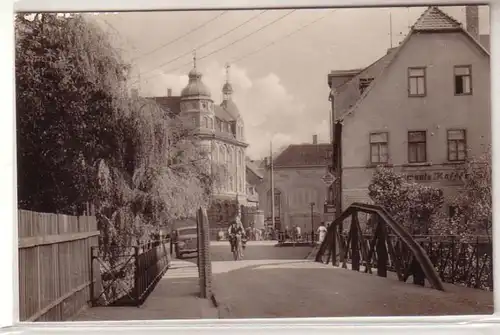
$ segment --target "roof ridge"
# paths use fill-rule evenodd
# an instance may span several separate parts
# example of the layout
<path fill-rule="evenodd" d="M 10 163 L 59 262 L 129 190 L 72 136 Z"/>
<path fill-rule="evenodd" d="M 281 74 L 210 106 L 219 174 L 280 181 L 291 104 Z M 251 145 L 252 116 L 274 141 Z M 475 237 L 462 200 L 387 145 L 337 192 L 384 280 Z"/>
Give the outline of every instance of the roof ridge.
<path fill-rule="evenodd" d="M 437 6 L 429 6 L 420 16 L 415 22 L 409 31 L 436 30 L 459 29 L 464 26 L 457 20 L 443 11 Z"/>
<path fill-rule="evenodd" d="M 400 44 L 395 51 L 393 56 L 390 60 L 381 70 L 378 76 L 376 76 L 372 82 L 365 90 L 354 104 L 335 121 L 338 122 L 343 122 L 347 116 L 352 115 L 365 98 L 367 96 L 368 96 L 375 85 L 380 79 L 384 72 L 386 72 L 391 65 L 395 60 L 398 55 L 404 46 L 411 37 L 419 29 L 415 29 L 416 23 L 410 30 L 408 34 Z M 453 22 L 458 24 L 458 27 L 452 29 L 456 29 L 470 38 L 475 45 L 481 50 L 489 57 L 490 53 L 480 44 L 478 40 L 471 36 L 469 32 L 456 20 L 442 11 L 436 6 L 430 6 L 421 16 L 417 21 L 418 22 L 424 15 L 432 10 L 437 10 L 440 15 L 444 15 L 448 20 L 452 20 Z M 438 28 L 430 29 L 435 31 L 450 30 L 449 28 L 436 27 Z"/>

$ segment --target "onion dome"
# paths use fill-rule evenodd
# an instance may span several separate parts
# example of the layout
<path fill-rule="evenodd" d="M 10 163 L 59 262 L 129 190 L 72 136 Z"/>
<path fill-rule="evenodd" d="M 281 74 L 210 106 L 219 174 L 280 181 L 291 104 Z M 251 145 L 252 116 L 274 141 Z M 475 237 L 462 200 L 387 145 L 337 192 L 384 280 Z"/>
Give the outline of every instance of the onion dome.
<path fill-rule="evenodd" d="M 189 81 L 187 85 L 181 92 L 181 98 L 210 98 L 211 96 L 210 91 L 206 85 L 202 81 L 202 76 L 201 72 L 197 70 L 196 63 L 196 53 L 194 53 L 193 58 L 193 68 L 188 74 Z"/>
<path fill-rule="evenodd" d="M 199 97 L 208 98 L 212 97 L 209 89 L 202 81 L 202 74 L 195 67 L 188 73 L 189 81 L 187 85 L 181 92 L 181 97 L 184 98 Z"/>

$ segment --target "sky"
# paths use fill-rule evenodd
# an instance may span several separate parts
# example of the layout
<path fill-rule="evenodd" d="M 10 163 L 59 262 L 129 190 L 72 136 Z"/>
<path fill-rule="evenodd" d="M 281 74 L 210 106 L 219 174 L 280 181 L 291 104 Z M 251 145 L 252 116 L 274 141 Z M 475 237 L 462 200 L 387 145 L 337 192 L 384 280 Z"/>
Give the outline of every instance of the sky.
<path fill-rule="evenodd" d="M 296 10 L 238 11 L 140 12 L 95 15 L 97 21 L 108 33 L 112 41 L 132 67 L 131 87 L 137 87 L 142 96 L 165 96 L 169 87 L 176 96 L 188 82 L 187 74 L 192 67 L 193 52 L 196 48 L 197 67 L 203 74 L 202 80 L 210 88 L 213 101 L 219 104 L 222 97 L 221 88 L 226 79 L 226 64 L 230 64 L 229 78 L 234 88 L 233 97 L 239 108 L 245 124 L 245 133 L 248 144 L 247 155 L 254 160 L 268 155 L 271 140 L 274 148 L 280 149 L 290 144 L 311 143 L 313 135 L 318 135 L 319 142 L 330 142 L 330 105 L 328 98 L 327 74 L 332 70 L 352 69 L 366 67 L 385 54 L 391 45 L 390 28 L 392 20 L 392 42 L 395 47 L 404 37 L 425 7 L 407 8 L 321 9 Z M 443 11 L 465 24 L 465 7 L 440 7 Z M 489 33 L 489 10 L 483 5 L 480 9 L 480 34 Z"/>

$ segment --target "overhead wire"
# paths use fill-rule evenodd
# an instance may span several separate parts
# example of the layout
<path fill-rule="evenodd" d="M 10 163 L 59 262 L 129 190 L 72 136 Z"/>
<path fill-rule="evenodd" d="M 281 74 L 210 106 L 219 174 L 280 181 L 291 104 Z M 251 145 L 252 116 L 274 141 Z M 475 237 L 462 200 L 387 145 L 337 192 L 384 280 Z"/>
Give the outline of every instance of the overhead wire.
<path fill-rule="evenodd" d="M 239 62 L 260 52 L 282 41 L 283 40 L 288 38 L 310 26 L 324 19 L 334 12 L 336 11 L 336 9 L 332 9 L 334 10 L 331 10 L 326 14 L 314 20 L 309 23 L 302 26 L 286 35 L 263 46 L 251 52 L 245 54 L 229 62 L 229 63 L 233 64 Z"/>
<path fill-rule="evenodd" d="M 240 24 L 221 34 L 195 47 L 196 50 L 204 47 L 216 41 L 225 36 L 238 29 L 244 25 L 256 19 L 266 12 L 268 10 L 264 10 L 248 19 Z M 186 56 L 191 54 L 193 52 L 190 50 L 168 61 L 163 63 L 156 67 L 150 70 L 145 71 L 144 73 L 147 74 L 172 63 Z"/>
<path fill-rule="evenodd" d="M 276 23 L 282 20 L 297 10 L 293 9 L 284 14 L 270 22 L 236 40 L 233 41 L 201 57 L 197 58 L 199 60 L 204 59 L 217 53 L 233 45 L 246 39 L 255 34 Z M 188 65 L 192 62 L 187 62 L 175 68 L 169 71 L 175 71 Z M 151 70 L 146 73 L 154 71 L 174 61 L 172 60 L 157 67 Z M 191 54 L 191 50 L 190 52 L 183 54 L 185 55 L 179 56 L 176 60 L 188 54 Z M 150 79 L 160 74 L 157 74 L 146 79 Z"/>
<path fill-rule="evenodd" d="M 228 12 L 226 11 L 222 11 L 222 12 L 194 28 L 183 34 L 171 40 L 166 43 L 161 45 L 150 51 L 138 56 L 135 57 L 131 60 L 137 60 L 141 58 L 146 57 L 172 44 L 184 38 L 201 29 L 205 27 L 212 22 L 213 22 L 218 19 L 222 16 Z"/>

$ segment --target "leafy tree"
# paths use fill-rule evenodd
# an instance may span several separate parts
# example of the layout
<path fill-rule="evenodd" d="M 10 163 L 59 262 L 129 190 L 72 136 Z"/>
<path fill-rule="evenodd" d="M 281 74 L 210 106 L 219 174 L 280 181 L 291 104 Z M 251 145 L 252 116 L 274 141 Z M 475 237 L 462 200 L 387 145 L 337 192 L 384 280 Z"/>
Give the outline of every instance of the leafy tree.
<path fill-rule="evenodd" d="M 443 194 L 441 190 L 434 187 L 407 181 L 404 175 L 396 173 L 391 169 L 383 167 L 377 167 L 372 178 L 369 188 L 369 195 L 373 202 L 387 209 L 396 221 L 403 224 L 409 231 L 415 234 L 428 234 L 431 228 L 441 219 L 440 210 L 444 202 Z"/>
<path fill-rule="evenodd" d="M 455 213 L 450 222 L 446 223 L 443 228 L 448 230 L 450 234 L 454 234 L 459 235 L 466 239 L 475 235 L 486 235 L 491 243 L 492 221 L 492 185 L 491 148 L 489 147 L 480 155 L 475 157 L 469 155 L 465 162 L 457 167 L 457 171 L 458 175 L 462 176 L 463 186 L 453 201 L 453 205 L 456 207 Z"/>
<path fill-rule="evenodd" d="M 19 207 L 39 211 L 73 214 L 81 214 L 85 204 L 92 199 L 96 162 L 103 158 L 113 159 L 116 166 L 123 162 L 120 149 L 124 125 L 116 122 L 123 111 L 122 106 L 127 67 L 107 41 L 106 36 L 91 22 L 78 15 L 69 17 L 52 14 L 37 14 L 30 20 L 27 15 L 16 15 L 16 89 L 18 158 L 17 156 Z"/>
<path fill-rule="evenodd" d="M 369 196 L 374 203 L 383 207 L 391 214 L 396 221 L 401 222 L 405 222 L 407 217 L 407 203 L 402 199 L 407 199 L 409 191 L 407 182 L 403 175 L 396 174 L 393 170 L 380 166 L 382 167 L 377 167 L 374 173 L 370 184 L 368 188 L 369 192 Z"/>
<path fill-rule="evenodd" d="M 174 219 L 193 216 L 197 208 L 207 205 L 218 183 L 224 183 L 223 168 L 215 166 L 211 170 L 209 156 L 200 148 L 196 135 L 177 118 L 168 116 L 154 101 L 129 96 L 127 86 L 128 66 L 108 41 L 107 37 L 90 18 L 80 15 L 31 14 L 31 18 L 22 14 L 16 17 L 16 57 L 18 165 L 18 185 L 19 207 L 36 211 L 81 215 L 87 203 L 95 204 L 104 255 L 111 262 L 123 248 L 132 243 L 140 243 L 148 238 L 150 231 Z"/>

